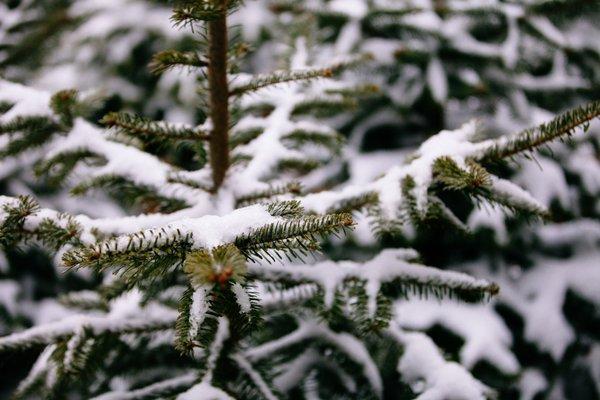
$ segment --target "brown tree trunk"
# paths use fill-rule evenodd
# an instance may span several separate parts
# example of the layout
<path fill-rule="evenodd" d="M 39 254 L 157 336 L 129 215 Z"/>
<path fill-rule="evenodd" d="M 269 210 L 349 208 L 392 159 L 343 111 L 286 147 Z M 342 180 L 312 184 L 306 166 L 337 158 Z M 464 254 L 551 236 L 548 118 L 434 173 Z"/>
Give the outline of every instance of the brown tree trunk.
<path fill-rule="evenodd" d="M 217 192 L 223 181 L 230 164 L 229 157 L 228 137 L 229 133 L 229 91 L 227 77 L 227 63 L 228 39 L 226 15 L 224 11 L 222 16 L 209 22 L 208 26 L 209 44 L 209 60 L 208 75 L 210 99 L 210 114 L 213 126 L 209 142 L 209 153 L 213 182 L 213 191 Z M 225 10 L 227 1 L 223 5 Z"/>

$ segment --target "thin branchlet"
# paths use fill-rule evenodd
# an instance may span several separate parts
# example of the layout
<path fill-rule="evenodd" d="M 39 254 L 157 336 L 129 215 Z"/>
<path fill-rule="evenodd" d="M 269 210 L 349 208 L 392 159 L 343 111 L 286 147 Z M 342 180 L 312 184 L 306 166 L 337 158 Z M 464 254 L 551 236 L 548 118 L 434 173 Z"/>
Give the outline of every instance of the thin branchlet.
<path fill-rule="evenodd" d="M 551 141 L 568 136 L 574 133 L 576 128 L 583 125 L 585 130 L 592 120 L 600 116 L 600 101 L 595 101 L 586 105 L 572 109 L 556 117 L 551 121 L 534 128 L 528 129 L 506 138 L 501 138 L 497 140 L 497 144 L 482 154 L 480 158 L 491 161 L 514 156 L 520 153 L 532 151 Z"/>

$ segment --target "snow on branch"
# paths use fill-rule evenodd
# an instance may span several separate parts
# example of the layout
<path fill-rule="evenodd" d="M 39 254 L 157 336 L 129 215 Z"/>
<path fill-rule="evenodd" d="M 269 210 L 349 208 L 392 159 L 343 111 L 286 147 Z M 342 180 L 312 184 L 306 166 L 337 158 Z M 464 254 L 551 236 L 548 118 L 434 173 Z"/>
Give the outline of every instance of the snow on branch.
<path fill-rule="evenodd" d="M 397 367 L 402 380 L 411 386 L 414 391 L 419 394 L 417 400 L 444 400 L 448 399 L 459 400 L 484 400 L 494 397 L 494 392 L 484 384 L 474 378 L 464 367 L 457 363 L 446 361 L 440 351 L 429 337 L 419 332 L 405 332 L 396 327 L 389 327 L 388 334 L 405 348 Z"/>
<path fill-rule="evenodd" d="M 120 318 L 116 318 L 112 315 L 100 316 L 75 316 L 51 323 L 37 326 L 21 332 L 11 334 L 0 338 L 0 352 L 11 350 L 19 350 L 41 345 L 47 345 L 70 336 L 83 329 L 89 329 L 95 336 L 105 333 L 109 333 L 118 335 L 122 334 L 151 332 L 172 329 L 175 323 L 176 313 L 172 310 L 168 310 L 163 308 L 161 312 L 151 313 L 133 319 L 130 315 Z"/>
<path fill-rule="evenodd" d="M 543 124 L 533 128 L 522 131 L 512 135 L 503 137 L 497 140 L 495 144 L 484 152 L 482 158 L 488 158 L 492 160 L 509 157 L 528 151 L 532 151 L 549 142 L 560 138 L 564 138 L 573 134 L 576 128 L 582 126 L 586 131 L 590 122 L 600 116 L 600 101 L 595 101 L 583 106 L 572 109 L 556 117 L 549 122 Z"/>
<path fill-rule="evenodd" d="M 9 110 L 0 116 L 0 123 L 6 123 L 13 120 L 18 117 L 33 116 L 52 116 L 52 111 L 50 104 L 51 95 L 45 92 L 41 92 L 25 86 L 0 79 L 0 102 L 11 104 Z"/>
<path fill-rule="evenodd" d="M 133 147 L 107 140 L 102 130 L 81 119 L 77 119 L 72 129 L 67 136 L 60 138 L 54 143 L 44 159 L 44 164 L 46 169 L 60 162 L 62 155 L 75 152 L 79 153 L 83 150 L 100 157 L 107 162 L 103 165 L 89 170 L 87 176 L 91 179 L 107 176 L 118 176 L 136 185 L 150 188 L 158 194 L 165 197 L 183 201 L 191 205 L 195 204 L 201 199 L 205 199 L 206 195 L 201 191 L 176 183 L 169 183 L 168 176 L 175 171 L 173 167 L 161 161 L 154 156 Z M 150 169 L 153 174 L 147 174 Z"/>
<path fill-rule="evenodd" d="M 188 390 L 178 395 L 176 400 L 194 400 L 200 398 L 219 400 L 231 400 L 232 398 L 219 388 L 212 386 L 213 374 L 216 367 L 217 361 L 224 349 L 224 343 L 231 336 L 229 320 L 225 317 L 219 317 L 217 321 L 217 328 L 211 343 L 206 349 L 206 353 L 204 370 L 205 372 L 200 383 L 193 386 Z"/>
<path fill-rule="evenodd" d="M 387 298 L 394 293 L 406 298 L 410 292 L 424 296 L 433 295 L 439 298 L 456 296 L 463 299 L 476 300 L 495 295 L 498 291 L 498 286 L 487 281 L 473 278 L 465 274 L 449 271 L 445 271 L 409 262 L 417 256 L 415 251 L 404 249 L 390 249 L 383 251 L 368 262 L 360 263 L 345 261 L 338 262 L 326 261 L 311 266 L 299 265 L 288 266 L 272 265 L 249 265 L 249 272 L 260 280 L 276 282 L 289 281 L 298 284 L 315 283 L 322 287 L 325 307 L 332 308 L 336 294 L 343 293 L 350 283 L 364 285 L 368 316 L 373 317 L 377 310 L 378 297 L 384 292 L 388 294 Z"/>
<path fill-rule="evenodd" d="M 155 138 L 159 137 L 170 140 L 207 140 L 210 134 L 200 127 L 200 129 L 183 124 L 175 124 L 162 121 L 152 121 L 145 118 L 127 113 L 117 112 L 106 114 L 100 122 L 108 127 L 115 128 L 121 132 L 126 134 L 148 138 Z"/>
<path fill-rule="evenodd" d="M 356 337 L 348 333 L 342 332 L 335 332 L 324 324 L 310 319 L 298 320 L 299 325 L 296 330 L 286 335 L 272 341 L 267 342 L 251 348 L 245 352 L 245 356 L 252 362 L 257 362 L 271 356 L 289 347 L 307 340 L 321 340 L 341 351 L 344 355 L 357 364 L 362 367 L 362 373 L 369 383 L 373 392 L 380 397 L 383 389 L 383 383 L 377 367 L 369 353 L 363 342 Z"/>
<path fill-rule="evenodd" d="M 303 116 L 300 108 L 330 99 L 332 104 L 343 104 L 347 98 L 339 91 L 352 88 L 347 84 L 326 79 L 315 82 L 305 80 L 320 77 L 328 77 L 337 70 L 352 64 L 356 60 L 345 60 L 323 67 L 313 67 L 309 65 L 309 55 L 304 38 L 298 38 L 295 44 L 295 51 L 291 60 L 291 72 L 259 77 L 254 82 L 251 77 L 237 76 L 232 80 L 232 88 L 248 88 L 261 89 L 254 93 L 250 93 L 240 98 L 240 105 L 243 110 L 267 108 L 269 112 L 266 116 L 255 116 L 250 113 L 241 118 L 232 131 L 232 140 L 235 145 L 232 151 L 232 157 L 245 165 L 234 178 L 239 191 L 239 197 L 246 197 L 254 192 L 264 190 L 260 183 L 273 178 L 274 173 L 279 169 L 290 169 L 300 174 L 313 169 L 329 161 L 339 150 L 341 136 L 332 129 Z M 289 83 L 270 87 L 272 83 L 285 82 Z"/>
<path fill-rule="evenodd" d="M 337 191 L 327 191 L 307 195 L 298 199 L 307 210 L 319 213 L 368 207 L 372 208 L 376 216 L 384 221 L 395 220 L 405 221 L 409 217 L 425 218 L 443 203 L 431 192 L 436 183 L 449 190 L 465 190 L 473 196 L 514 209 L 540 215 L 547 215 L 546 207 L 517 185 L 507 180 L 490 175 L 480 163 L 532 150 L 552 140 L 564 138 L 581 125 L 585 126 L 600 114 L 599 102 L 593 102 L 585 106 L 569 111 L 546 124 L 506 137 L 477 141 L 473 140 L 478 132 L 476 122 L 470 122 L 455 131 L 443 131 L 426 140 L 413 154 L 405 159 L 403 164 L 391 168 L 382 177 L 367 185 L 348 185 Z M 449 218 L 458 219 L 445 206 L 441 211 Z"/>
<path fill-rule="evenodd" d="M 90 400 L 134 400 L 150 398 L 159 398 L 163 396 L 167 396 L 179 393 L 190 388 L 197 379 L 197 373 L 194 372 L 157 382 L 142 388 L 125 392 L 123 391 L 117 391 L 109 392 L 93 398 Z"/>
<path fill-rule="evenodd" d="M 397 301 L 394 305 L 394 316 L 391 325 L 397 325 L 408 330 L 426 331 L 434 326 L 441 326 L 460 336 L 464 341 L 459 353 L 460 362 L 466 369 L 472 369 L 480 362 L 488 362 L 496 367 L 504 373 L 510 375 L 518 373 L 520 368 L 519 362 L 511 350 L 513 345 L 512 334 L 503 320 L 488 304 L 467 304 L 455 302 L 411 299 L 407 301 Z"/>
<path fill-rule="evenodd" d="M 75 249 L 65 254 L 64 261 L 69 266 L 89 266 L 118 255 L 130 253 L 135 254 L 160 248 L 168 249 L 177 243 L 197 249 L 209 249 L 219 245 L 233 242 L 239 236 L 252 231 L 273 222 L 279 222 L 281 218 L 272 216 L 265 205 L 256 205 L 236 210 L 224 216 L 207 215 L 199 218 L 183 218 L 162 227 L 145 230 L 129 235 L 120 236 L 83 248 Z"/>

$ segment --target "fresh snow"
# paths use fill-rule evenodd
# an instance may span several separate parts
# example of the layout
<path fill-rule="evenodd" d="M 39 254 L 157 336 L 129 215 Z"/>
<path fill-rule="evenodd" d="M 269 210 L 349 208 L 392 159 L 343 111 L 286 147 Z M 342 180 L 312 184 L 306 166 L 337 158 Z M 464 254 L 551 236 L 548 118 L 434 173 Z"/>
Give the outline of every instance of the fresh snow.
<path fill-rule="evenodd" d="M 259 265 L 250 265 L 248 270 L 263 279 L 277 280 L 282 279 L 291 279 L 301 282 L 308 281 L 317 283 L 324 289 L 324 302 L 326 307 L 332 307 L 336 292 L 342 289 L 346 280 L 354 278 L 365 282 L 365 288 L 368 301 L 368 311 L 371 316 L 375 315 L 377 304 L 377 297 L 383 283 L 390 282 L 396 279 L 415 281 L 421 283 L 442 283 L 452 288 L 467 287 L 478 287 L 483 289 L 489 285 L 488 281 L 475 279 L 468 275 L 450 271 L 445 271 L 408 262 L 405 260 L 416 257 L 416 252 L 408 249 L 389 249 L 383 251 L 371 260 L 363 263 L 348 261 L 335 262 L 331 261 L 326 261 L 310 266 L 306 265 L 282 266 L 275 264 Z"/>

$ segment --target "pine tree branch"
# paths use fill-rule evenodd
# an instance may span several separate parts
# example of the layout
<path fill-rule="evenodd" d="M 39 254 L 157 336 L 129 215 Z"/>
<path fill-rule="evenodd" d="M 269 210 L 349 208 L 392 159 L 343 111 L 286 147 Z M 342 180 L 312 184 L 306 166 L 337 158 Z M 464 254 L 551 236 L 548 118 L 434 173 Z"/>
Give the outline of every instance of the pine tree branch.
<path fill-rule="evenodd" d="M 103 333 L 122 334 L 146 332 L 151 332 L 172 329 L 175 322 L 175 316 L 170 313 L 167 315 L 158 315 L 152 318 L 123 318 L 117 319 L 106 316 L 75 316 L 59 321 L 34 327 L 22 332 L 16 333 L 6 336 L 0 338 L 0 353 L 10 350 L 21 350 L 41 345 L 47 345 L 58 340 L 63 339 L 70 336 L 79 329 L 84 328 L 88 328 L 96 335 Z"/>
<path fill-rule="evenodd" d="M 484 152 L 478 159 L 496 160 L 517 155 L 519 153 L 533 150 L 548 142 L 562 137 L 571 135 L 577 127 L 583 125 L 585 130 L 587 130 L 587 125 L 594 119 L 600 116 L 600 101 L 594 101 L 584 106 L 572 109 L 558 116 L 551 121 L 540 126 L 522 131 L 510 137 L 498 139 L 495 145 Z"/>
<path fill-rule="evenodd" d="M 298 195 L 301 193 L 301 185 L 296 182 L 291 182 L 286 184 L 272 186 L 267 189 L 251 193 L 241 196 L 236 199 L 236 207 L 242 207 L 268 200 L 276 196 L 287 194 Z"/>
<path fill-rule="evenodd" d="M 132 114 L 121 112 L 113 112 L 104 116 L 100 122 L 106 126 L 112 128 L 116 128 L 123 133 L 131 135 L 138 135 L 144 137 L 161 138 L 173 140 L 209 140 L 211 133 L 188 126 L 168 123 L 161 121 L 154 121 Z"/>
<path fill-rule="evenodd" d="M 333 74 L 333 70 L 330 68 L 322 68 L 320 69 L 310 69 L 294 71 L 278 71 L 267 74 L 254 76 L 249 82 L 238 86 L 234 86 L 230 91 L 230 96 L 240 96 L 246 93 L 259 90 L 259 89 L 270 86 L 288 82 L 303 81 L 321 78 L 330 78 Z"/>
<path fill-rule="evenodd" d="M 139 400 L 163 398 L 170 396 L 173 396 L 192 387 L 198 378 L 196 372 L 188 373 L 187 374 L 168 379 L 153 383 L 147 386 L 137 389 L 125 392 L 120 391 L 116 392 L 109 392 L 91 399 L 92 400 Z"/>
<path fill-rule="evenodd" d="M 208 61 L 202 58 L 195 52 L 182 52 L 174 50 L 165 50 L 154 55 L 149 65 L 151 72 L 159 74 L 176 67 L 201 68 L 208 66 Z"/>
<path fill-rule="evenodd" d="M 317 237 L 332 234 L 350 228 L 355 224 L 350 214 L 332 214 L 321 216 L 309 216 L 294 218 L 285 221 L 268 224 L 249 233 L 236 237 L 234 243 L 248 259 L 261 259 L 265 256 L 273 261 L 276 259 L 269 253 L 272 249 L 275 254 L 282 253 L 293 253 L 297 250 L 301 255 L 318 249 Z"/>

